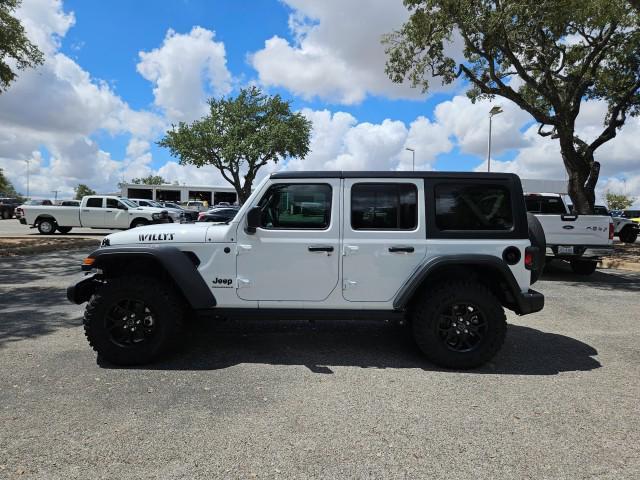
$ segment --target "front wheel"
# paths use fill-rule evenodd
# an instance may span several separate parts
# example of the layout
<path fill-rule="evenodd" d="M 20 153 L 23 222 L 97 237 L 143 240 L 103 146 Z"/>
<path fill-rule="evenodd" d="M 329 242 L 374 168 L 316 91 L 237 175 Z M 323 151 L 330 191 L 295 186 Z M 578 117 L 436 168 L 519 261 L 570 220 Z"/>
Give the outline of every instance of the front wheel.
<path fill-rule="evenodd" d="M 110 279 L 95 292 L 86 307 L 83 323 L 86 337 L 94 350 L 103 358 L 116 365 L 139 365 L 151 362 L 167 351 L 179 335 L 183 320 L 183 307 L 179 297 L 164 283 L 150 277 L 140 276 L 130 276 Z"/>
<path fill-rule="evenodd" d="M 597 261 L 593 260 L 572 260 L 570 263 L 572 271 L 577 274 L 582 275 L 590 275 L 594 273 L 597 267 Z"/>
<path fill-rule="evenodd" d="M 62 234 L 68 234 L 72 229 L 72 227 L 59 227 L 58 225 L 57 230 Z"/>
<path fill-rule="evenodd" d="M 50 219 L 43 219 L 38 223 L 37 228 L 40 234 L 46 235 L 50 235 L 54 233 L 57 227 L 57 226 L 54 220 Z"/>
<path fill-rule="evenodd" d="M 131 228 L 136 228 L 148 225 L 149 223 L 147 220 L 143 219 L 137 219 L 133 221 L 131 225 Z"/>
<path fill-rule="evenodd" d="M 411 309 L 410 315 L 414 338 L 418 346 L 429 360 L 436 364 L 447 368 L 464 369 L 479 367 L 494 357 L 503 344 L 506 333 L 506 318 L 501 304 L 488 288 L 481 283 L 469 281 L 450 281 L 442 284 L 422 296 Z"/>

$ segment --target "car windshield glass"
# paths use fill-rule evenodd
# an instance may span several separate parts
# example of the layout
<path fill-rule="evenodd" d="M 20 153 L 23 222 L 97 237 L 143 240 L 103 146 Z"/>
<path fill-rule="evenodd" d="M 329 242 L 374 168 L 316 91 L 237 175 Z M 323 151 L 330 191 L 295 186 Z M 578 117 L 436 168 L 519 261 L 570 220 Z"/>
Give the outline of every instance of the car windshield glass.
<path fill-rule="evenodd" d="M 119 198 L 120 202 L 130 208 L 137 208 L 138 206 L 133 202 L 126 198 Z"/>

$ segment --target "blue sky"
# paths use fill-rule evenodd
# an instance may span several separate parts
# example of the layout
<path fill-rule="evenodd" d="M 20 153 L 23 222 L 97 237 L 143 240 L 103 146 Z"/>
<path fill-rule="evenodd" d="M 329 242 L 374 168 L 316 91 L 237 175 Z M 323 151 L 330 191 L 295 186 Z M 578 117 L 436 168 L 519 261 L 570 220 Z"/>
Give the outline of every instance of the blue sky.
<path fill-rule="evenodd" d="M 498 103 L 505 111 L 493 121 L 492 169 L 515 172 L 526 178 L 566 178 L 557 142 L 537 136 L 531 117 L 506 101 L 469 103 L 463 82 L 444 87 L 435 79 L 427 96 L 406 85 L 392 84 L 384 73 L 385 56 L 379 37 L 401 26 L 409 15 L 399 0 L 262 0 L 258 1 L 200 0 L 151 1 L 25 0 L 18 14 L 32 40 L 46 53 L 45 66 L 21 74 L 17 82 L 0 98 L 0 165 L 20 190 L 25 191 L 25 159 L 31 167 L 31 191 L 37 196 L 48 196 L 54 188 L 70 196 L 77 183 L 86 183 L 100 191 L 112 191 L 119 180 L 156 173 L 179 183 L 223 183 L 215 170 L 178 166 L 168 153 L 155 144 L 172 122 L 193 120 L 206 112 L 205 102 L 210 96 L 233 95 L 242 87 L 255 83 L 271 94 L 281 94 L 314 123 L 310 154 L 303 160 L 294 159 L 271 169 L 368 169 L 399 170 L 411 168 L 411 154 L 404 149 L 415 148 L 417 168 L 444 170 L 486 170 L 488 110 Z M 640 123 L 634 118 L 611 144 L 602 149 L 602 187 L 640 191 L 640 149 L 634 140 L 640 132 Z M 606 105 L 589 101 L 580 117 L 580 133 L 588 138 L 600 131 Z M 460 44 L 449 45 L 452 56 L 460 56 Z"/>

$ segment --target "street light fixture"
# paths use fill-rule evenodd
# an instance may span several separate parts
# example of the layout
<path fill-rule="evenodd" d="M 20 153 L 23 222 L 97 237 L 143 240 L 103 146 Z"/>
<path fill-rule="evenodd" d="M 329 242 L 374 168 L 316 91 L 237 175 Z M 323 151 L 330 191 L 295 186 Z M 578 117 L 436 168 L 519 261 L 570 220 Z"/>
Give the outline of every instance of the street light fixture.
<path fill-rule="evenodd" d="M 412 153 L 412 171 L 415 171 L 415 149 L 407 147 L 405 150 L 413 152 Z"/>
<path fill-rule="evenodd" d="M 493 116 L 497 115 L 504 112 L 500 106 L 496 105 L 496 106 L 492 107 L 489 113 L 489 128 L 488 145 L 487 164 L 488 172 L 490 172 L 491 146 L 492 138 L 492 120 Z"/>

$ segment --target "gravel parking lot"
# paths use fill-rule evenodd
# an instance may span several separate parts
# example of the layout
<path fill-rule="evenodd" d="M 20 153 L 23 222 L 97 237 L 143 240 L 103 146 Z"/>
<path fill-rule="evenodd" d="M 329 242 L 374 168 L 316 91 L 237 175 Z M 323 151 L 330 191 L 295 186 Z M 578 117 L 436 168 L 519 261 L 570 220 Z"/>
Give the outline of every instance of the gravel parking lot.
<path fill-rule="evenodd" d="M 601 271 L 590 277 L 577 277 L 561 266 L 552 267 L 535 287 L 545 294 L 547 305 L 541 313 L 519 318 L 509 313 L 510 328 L 505 346 L 492 364 L 473 372 L 441 371 L 424 361 L 401 327 L 379 322 L 194 322 L 180 352 L 150 368 L 119 369 L 97 364 L 80 328 L 82 307 L 67 304 L 63 288 L 76 276 L 83 251 L 0 259 L 0 478 L 361 478 L 612 478 L 640 478 L 640 274 L 613 270 Z"/>

